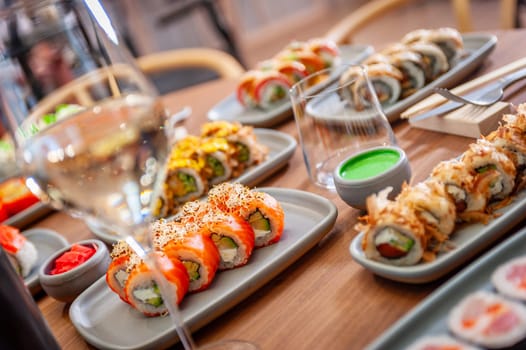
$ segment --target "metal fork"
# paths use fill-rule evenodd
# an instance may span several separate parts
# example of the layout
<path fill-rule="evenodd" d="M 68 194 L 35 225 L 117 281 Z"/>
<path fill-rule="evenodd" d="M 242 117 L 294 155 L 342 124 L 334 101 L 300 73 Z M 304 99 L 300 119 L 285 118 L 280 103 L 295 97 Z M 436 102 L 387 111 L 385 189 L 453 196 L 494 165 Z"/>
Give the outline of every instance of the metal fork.
<path fill-rule="evenodd" d="M 445 88 L 435 87 L 437 88 L 432 89 L 437 93 L 450 100 L 465 104 L 470 104 L 478 106 L 488 106 L 497 102 L 501 100 L 504 93 L 504 89 L 513 83 L 525 77 L 526 77 L 526 68 L 517 71 L 507 76 L 500 79 L 494 84 L 494 88 L 484 94 L 480 97 L 471 99 L 457 95 Z"/>

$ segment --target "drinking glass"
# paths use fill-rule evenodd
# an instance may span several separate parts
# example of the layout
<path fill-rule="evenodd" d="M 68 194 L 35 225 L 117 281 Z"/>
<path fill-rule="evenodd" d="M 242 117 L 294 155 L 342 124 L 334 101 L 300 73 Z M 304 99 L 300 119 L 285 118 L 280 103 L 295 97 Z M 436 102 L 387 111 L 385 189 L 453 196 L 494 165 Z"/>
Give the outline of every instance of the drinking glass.
<path fill-rule="evenodd" d="M 111 21 L 98 0 L 70 1 L 49 0 L 20 2 L 1 13 L 5 29 L 0 46 L 0 93 L 3 124 L 10 130 L 17 147 L 17 160 L 31 190 L 56 208 L 102 224 L 120 235 L 152 268 L 180 340 L 186 349 L 194 349 L 195 345 L 179 313 L 171 285 L 165 281 L 151 253 L 148 230 L 163 179 L 165 161 L 167 156 L 166 112 L 154 88 L 136 66 L 133 58 L 124 46 Z"/>
<path fill-rule="evenodd" d="M 368 76 L 366 67 L 361 65 L 340 65 L 312 74 L 296 83 L 290 90 L 290 96 L 304 160 L 309 177 L 314 184 L 326 189 L 335 190 L 333 173 L 340 162 L 352 155 L 370 148 L 381 146 L 396 146 L 397 142 L 394 134 L 378 100 L 377 94 Z"/>

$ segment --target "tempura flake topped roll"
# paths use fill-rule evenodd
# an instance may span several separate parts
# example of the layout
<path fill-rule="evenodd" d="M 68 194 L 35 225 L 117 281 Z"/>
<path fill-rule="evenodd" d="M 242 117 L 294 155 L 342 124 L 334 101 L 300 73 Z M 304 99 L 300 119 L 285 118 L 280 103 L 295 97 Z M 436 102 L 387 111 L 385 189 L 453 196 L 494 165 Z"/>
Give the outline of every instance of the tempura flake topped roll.
<path fill-rule="evenodd" d="M 357 229 L 364 232 L 364 237 L 362 243 L 363 250 L 367 258 L 394 265 L 402 266 L 407 265 L 414 265 L 424 258 L 425 252 L 427 245 L 427 238 L 424 226 L 412 208 L 397 201 L 391 201 L 387 197 L 392 188 L 387 188 L 376 195 L 372 195 L 367 198 L 366 204 L 368 213 L 366 217 L 361 219 L 367 224 L 358 224 Z"/>

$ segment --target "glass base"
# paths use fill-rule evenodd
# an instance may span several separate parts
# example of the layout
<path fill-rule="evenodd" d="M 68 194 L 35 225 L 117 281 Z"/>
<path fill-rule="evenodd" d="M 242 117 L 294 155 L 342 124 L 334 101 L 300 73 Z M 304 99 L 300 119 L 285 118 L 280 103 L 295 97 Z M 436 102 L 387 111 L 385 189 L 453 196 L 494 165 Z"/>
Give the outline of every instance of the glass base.
<path fill-rule="evenodd" d="M 243 340 L 231 339 L 222 340 L 206 344 L 197 348 L 197 350 L 261 350 L 261 348 L 257 345 L 248 341 Z"/>

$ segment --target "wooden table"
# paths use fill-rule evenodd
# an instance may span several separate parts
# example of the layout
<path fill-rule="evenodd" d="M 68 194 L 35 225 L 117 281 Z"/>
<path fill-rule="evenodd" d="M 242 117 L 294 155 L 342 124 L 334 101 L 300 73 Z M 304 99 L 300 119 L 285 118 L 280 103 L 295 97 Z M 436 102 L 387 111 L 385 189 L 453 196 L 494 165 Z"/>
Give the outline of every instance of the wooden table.
<path fill-rule="evenodd" d="M 435 282 L 423 285 L 411 285 L 394 282 L 376 276 L 353 261 L 349 253 L 349 244 L 357 233 L 353 228 L 359 213 L 348 206 L 333 193 L 317 188 L 309 182 L 299 148 L 287 166 L 259 185 L 301 189 L 325 196 L 337 205 L 339 213 L 334 229 L 316 246 L 274 279 L 235 307 L 194 334 L 197 343 L 201 344 L 224 338 L 239 338 L 249 340 L 260 345 L 262 349 L 362 349 L 452 275 Z M 452 158 L 462 153 L 473 139 L 410 128 L 406 121 L 394 122 L 394 129 L 399 142 L 409 157 L 415 181 L 422 181 L 439 161 Z M 191 132 L 196 132 L 200 124 L 204 122 L 207 110 L 231 92 L 235 85 L 234 81 L 217 80 L 165 96 L 166 105 L 175 112 L 187 104 L 193 108 L 193 115 L 185 124 Z M 69 320 L 68 306 L 44 295 L 37 295 L 38 304 L 49 323 L 54 334 L 64 349 L 91 349 L 77 332 Z M 523 50 L 518 49 L 518 45 L 526 40 L 526 30 L 496 32 L 499 39 L 496 49 L 473 76 L 488 72 L 523 56 Z M 32 226 L 51 228 L 61 233 L 71 242 L 94 236 L 82 222 L 58 211 Z M 518 103 L 526 100 L 526 92 L 515 93 L 523 83 L 519 83 L 508 90 L 509 100 Z M 276 128 L 297 137 L 295 125 L 292 119 Z"/>

